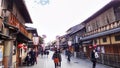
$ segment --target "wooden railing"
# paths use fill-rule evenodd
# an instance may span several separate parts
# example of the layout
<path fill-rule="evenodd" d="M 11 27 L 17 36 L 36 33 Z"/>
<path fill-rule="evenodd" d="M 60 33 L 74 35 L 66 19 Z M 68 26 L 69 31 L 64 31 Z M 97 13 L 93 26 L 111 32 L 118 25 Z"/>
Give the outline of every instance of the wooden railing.
<path fill-rule="evenodd" d="M 120 68 L 120 54 L 107 54 L 99 53 L 99 59 L 98 57 L 97 62 L 107 65 L 112 66 L 116 68 Z"/>
<path fill-rule="evenodd" d="M 93 30 L 89 32 L 88 32 L 84 35 L 82 36 L 87 36 L 95 34 L 100 32 L 105 31 L 118 27 L 120 27 L 120 21 L 116 21 L 112 23 L 98 28 L 98 29 Z"/>
<path fill-rule="evenodd" d="M 20 32 L 24 34 L 24 35 L 28 37 L 28 33 L 26 29 L 25 30 L 25 26 L 21 23 L 19 21 L 16 17 L 16 16 L 11 13 L 8 18 L 8 24 L 9 24 L 19 29 Z"/>

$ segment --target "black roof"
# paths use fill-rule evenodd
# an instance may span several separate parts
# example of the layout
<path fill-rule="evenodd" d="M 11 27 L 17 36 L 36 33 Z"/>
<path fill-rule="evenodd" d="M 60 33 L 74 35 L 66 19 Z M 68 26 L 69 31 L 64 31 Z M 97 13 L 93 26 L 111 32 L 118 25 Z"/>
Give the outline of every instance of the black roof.
<path fill-rule="evenodd" d="M 37 29 L 32 27 L 26 27 L 26 30 L 32 33 L 32 34 L 36 34 L 36 36 L 38 36 Z"/>
<path fill-rule="evenodd" d="M 32 21 L 30 17 L 29 13 L 25 4 L 24 0 L 14 0 L 16 5 L 19 10 L 25 21 L 25 23 L 32 23 Z"/>
<path fill-rule="evenodd" d="M 110 8 L 115 6 L 119 6 L 120 4 L 120 0 L 113 0 L 111 1 L 98 11 L 94 14 L 84 21 L 81 23 L 87 23 L 98 16 L 102 13 L 109 9 Z"/>
<path fill-rule="evenodd" d="M 71 35 L 77 32 L 85 27 L 83 24 L 79 24 L 77 25 L 76 25 L 70 28 L 71 29 L 67 30 L 71 32 L 69 34 Z"/>

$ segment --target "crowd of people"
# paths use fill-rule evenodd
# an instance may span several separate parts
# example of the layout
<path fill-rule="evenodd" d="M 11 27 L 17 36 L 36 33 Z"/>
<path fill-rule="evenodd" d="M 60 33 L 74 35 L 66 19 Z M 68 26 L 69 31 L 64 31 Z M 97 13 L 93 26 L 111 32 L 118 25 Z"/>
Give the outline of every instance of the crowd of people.
<path fill-rule="evenodd" d="M 43 55 L 47 55 L 47 58 L 49 54 L 49 50 L 45 49 L 44 51 L 43 48 L 40 52 L 40 53 L 43 58 Z"/>
<path fill-rule="evenodd" d="M 37 56 L 38 56 L 36 51 L 34 50 L 36 49 L 31 49 L 29 53 L 28 51 L 26 58 L 25 59 L 25 63 L 28 65 L 26 66 L 33 65 L 36 63 L 37 65 Z"/>
<path fill-rule="evenodd" d="M 27 53 L 27 55 L 25 59 L 25 61 L 27 65 L 27 66 L 32 65 L 34 65 L 36 63 L 37 65 L 37 57 L 38 55 L 36 51 L 34 50 L 36 49 L 32 49 L 28 52 L 30 53 Z M 56 48 L 54 51 L 53 56 L 52 54 L 52 59 L 54 62 L 55 68 L 60 67 L 61 67 L 61 63 L 62 59 L 61 54 L 61 50 Z M 90 54 L 90 60 L 91 60 L 93 64 L 92 67 L 95 68 L 96 66 L 97 58 L 99 58 L 99 56 L 96 49 L 95 48 L 93 49 L 92 50 Z M 69 63 L 71 60 L 71 58 L 72 54 L 71 49 L 67 48 L 66 50 L 65 48 L 65 54 Z M 43 55 L 47 55 L 47 58 L 49 54 L 49 50 L 45 49 L 46 50 L 41 49 L 43 50 L 40 50 L 40 53 L 43 58 Z"/>

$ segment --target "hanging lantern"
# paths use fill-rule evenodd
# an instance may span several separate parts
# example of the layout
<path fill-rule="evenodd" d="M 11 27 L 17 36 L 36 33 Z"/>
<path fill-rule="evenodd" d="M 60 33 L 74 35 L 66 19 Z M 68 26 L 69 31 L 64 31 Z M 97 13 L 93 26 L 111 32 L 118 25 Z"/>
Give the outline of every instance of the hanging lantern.
<path fill-rule="evenodd" d="M 98 46 L 96 44 L 92 46 L 95 48 Z"/>
<path fill-rule="evenodd" d="M 18 48 L 22 48 L 23 46 L 23 44 L 18 44 Z"/>
<path fill-rule="evenodd" d="M 92 47 L 90 44 L 89 48 L 91 49 Z"/>
<path fill-rule="evenodd" d="M 27 46 L 22 47 L 26 50 L 27 48 Z"/>

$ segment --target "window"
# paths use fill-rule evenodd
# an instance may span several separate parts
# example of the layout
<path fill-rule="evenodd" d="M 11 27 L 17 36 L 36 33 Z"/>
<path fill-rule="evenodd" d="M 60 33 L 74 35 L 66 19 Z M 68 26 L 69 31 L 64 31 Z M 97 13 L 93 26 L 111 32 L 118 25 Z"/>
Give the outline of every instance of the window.
<path fill-rule="evenodd" d="M 120 41 L 120 35 L 116 35 L 115 37 L 115 41 Z"/>
<path fill-rule="evenodd" d="M 97 43 L 97 39 L 95 39 L 94 41 L 95 45 Z"/>
<path fill-rule="evenodd" d="M 107 42 L 107 39 L 105 38 L 103 38 L 103 42 Z"/>
<path fill-rule="evenodd" d="M 13 46 L 13 55 L 17 54 L 16 53 L 16 48 L 14 44 Z"/>
<path fill-rule="evenodd" d="M 88 26 L 88 33 L 91 29 L 90 26 Z"/>

